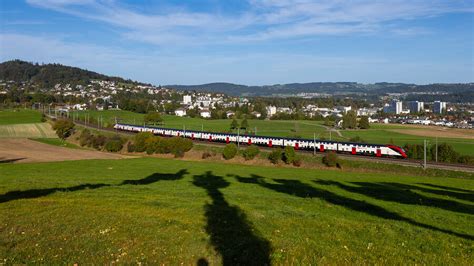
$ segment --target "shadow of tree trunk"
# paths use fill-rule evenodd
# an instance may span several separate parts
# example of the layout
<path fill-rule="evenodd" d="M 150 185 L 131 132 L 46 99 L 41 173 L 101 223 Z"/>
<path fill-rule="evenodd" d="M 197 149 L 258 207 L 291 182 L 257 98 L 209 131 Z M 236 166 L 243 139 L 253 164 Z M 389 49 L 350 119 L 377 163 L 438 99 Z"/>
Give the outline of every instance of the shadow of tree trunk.
<path fill-rule="evenodd" d="M 225 181 L 222 176 L 215 176 L 210 171 L 202 175 L 194 176 L 194 185 L 206 189 L 207 193 L 212 198 L 212 203 L 205 206 L 205 214 L 207 221 L 206 231 L 210 236 L 212 244 L 217 252 L 221 254 L 224 265 L 270 265 L 270 259 L 271 247 L 269 241 L 258 235 L 258 232 L 254 229 L 244 213 L 236 206 L 231 206 L 225 199 L 220 189 L 229 186 L 229 182 Z"/>

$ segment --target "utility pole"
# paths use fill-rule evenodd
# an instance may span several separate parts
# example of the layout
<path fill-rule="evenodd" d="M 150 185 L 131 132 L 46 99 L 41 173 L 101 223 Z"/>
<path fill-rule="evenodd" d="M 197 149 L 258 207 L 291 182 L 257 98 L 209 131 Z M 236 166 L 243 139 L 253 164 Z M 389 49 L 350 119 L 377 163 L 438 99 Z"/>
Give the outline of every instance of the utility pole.
<path fill-rule="evenodd" d="M 313 138 L 313 155 L 316 155 L 316 133 L 314 133 Z"/>
<path fill-rule="evenodd" d="M 240 128 L 238 128 L 238 133 L 237 142 L 238 150 L 240 147 Z"/>
<path fill-rule="evenodd" d="M 424 164 L 423 168 L 426 169 L 427 165 L 426 164 L 427 160 L 426 155 L 426 149 L 427 143 L 425 138 L 424 143 Z"/>

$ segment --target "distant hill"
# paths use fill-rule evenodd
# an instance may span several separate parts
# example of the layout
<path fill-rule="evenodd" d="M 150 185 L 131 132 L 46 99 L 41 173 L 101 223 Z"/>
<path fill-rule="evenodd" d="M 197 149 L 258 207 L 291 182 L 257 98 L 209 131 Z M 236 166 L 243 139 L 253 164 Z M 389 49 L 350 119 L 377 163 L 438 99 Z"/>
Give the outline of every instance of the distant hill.
<path fill-rule="evenodd" d="M 7 61 L 0 64 L 0 80 L 20 82 L 28 82 L 36 85 L 42 88 L 50 88 L 59 83 L 65 84 L 66 83 L 80 85 L 84 85 L 88 84 L 90 80 L 98 79 L 103 80 L 127 83 L 142 84 L 140 83 L 118 77 L 113 77 L 82 69 L 76 67 L 66 66 L 59 64 L 35 64 L 19 60 L 13 60 L 11 61 Z"/>
<path fill-rule="evenodd" d="M 353 82 L 314 82 L 310 83 L 299 83 L 281 84 L 258 86 L 250 86 L 228 83 L 212 83 L 197 85 L 169 85 L 165 86 L 179 90 L 184 90 L 208 92 L 218 92 L 233 95 L 264 96 L 293 94 L 304 93 L 322 93 L 334 95 L 337 94 L 355 94 L 366 93 L 375 94 L 398 93 L 414 92 L 425 93 L 462 93 L 466 92 L 470 94 L 474 93 L 474 83 L 456 84 L 436 84 L 422 85 L 399 83 L 386 83 L 386 82 L 370 84 L 365 84 Z"/>

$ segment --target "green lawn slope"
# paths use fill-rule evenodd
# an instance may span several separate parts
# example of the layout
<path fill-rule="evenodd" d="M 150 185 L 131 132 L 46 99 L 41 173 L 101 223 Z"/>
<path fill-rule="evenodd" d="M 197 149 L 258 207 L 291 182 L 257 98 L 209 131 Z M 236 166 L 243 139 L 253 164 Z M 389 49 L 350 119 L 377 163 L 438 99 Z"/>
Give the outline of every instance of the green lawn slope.
<path fill-rule="evenodd" d="M 472 225 L 474 210 L 474 184 L 472 180 L 456 178 L 403 177 L 396 174 L 354 173 L 332 170 L 315 170 L 274 167 L 263 167 L 149 158 L 121 160 L 91 160 L 67 162 L 28 164 L 0 164 L 0 261 L 7 264 L 70 264 L 149 263 L 194 265 L 198 263 L 221 264 L 408 264 L 434 264 L 469 265 L 473 262 L 474 229 Z"/>

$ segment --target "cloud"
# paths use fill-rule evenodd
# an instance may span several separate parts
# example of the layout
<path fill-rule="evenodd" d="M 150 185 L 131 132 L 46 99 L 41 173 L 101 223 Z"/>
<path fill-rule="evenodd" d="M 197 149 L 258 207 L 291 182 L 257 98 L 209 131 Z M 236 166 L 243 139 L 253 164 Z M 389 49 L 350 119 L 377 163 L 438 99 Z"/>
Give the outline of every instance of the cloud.
<path fill-rule="evenodd" d="M 160 45 L 165 44 L 197 44 L 239 42 L 249 42 L 329 35 L 362 34 L 384 32 L 389 22 L 403 20 L 415 20 L 421 18 L 437 16 L 448 13 L 463 12 L 473 12 L 473 6 L 464 1 L 420 0 L 405 1 L 399 0 L 388 0 L 384 1 L 368 0 L 353 1 L 331 0 L 314 1 L 310 0 L 248 0 L 248 5 L 245 9 L 230 13 L 193 11 L 192 7 L 180 6 L 161 6 L 156 10 L 145 11 L 139 10 L 135 7 L 112 0 L 26 0 L 32 6 L 53 10 L 75 16 L 112 25 L 120 29 L 124 38 Z M 410 31 L 401 27 L 397 29 L 390 28 L 389 32 L 396 34 L 402 34 Z"/>
<path fill-rule="evenodd" d="M 440 82 L 470 82 L 472 78 L 472 64 L 462 65 L 454 61 L 433 62 L 432 60 L 412 61 L 405 59 L 376 56 L 331 56 L 292 52 L 276 52 L 272 51 L 252 52 L 244 54 L 220 53 L 166 53 L 154 51 L 131 50 L 118 47 L 108 47 L 68 41 L 49 36 L 36 36 L 21 34 L 0 34 L 0 60 L 21 59 L 34 62 L 57 63 L 79 67 L 106 74 L 118 76 L 155 84 L 196 84 L 220 81 L 258 85 L 279 83 L 325 81 L 347 81 L 370 82 L 387 81 L 415 83 Z"/>

